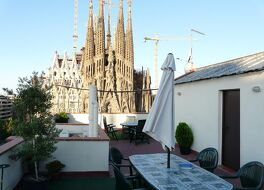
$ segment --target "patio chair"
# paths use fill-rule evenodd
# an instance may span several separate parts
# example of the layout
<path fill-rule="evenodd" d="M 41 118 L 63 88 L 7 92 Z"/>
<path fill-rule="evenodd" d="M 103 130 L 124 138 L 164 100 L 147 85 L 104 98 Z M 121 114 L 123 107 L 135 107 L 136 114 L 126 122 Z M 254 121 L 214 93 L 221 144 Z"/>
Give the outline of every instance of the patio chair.
<path fill-rule="evenodd" d="M 118 169 L 124 168 L 128 168 L 129 170 L 129 175 L 132 176 L 133 174 L 132 166 L 131 163 L 130 163 L 128 158 L 124 158 L 123 154 L 117 149 L 118 148 L 113 147 L 111 148 L 110 149 L 110 161 L 113 162 Z M 122 162 L 124 161 L 128 162 L 125 164 Z"/>
<path fill-rule="evenodd" d="M 233 189 L 254 190 L 261 190 L 263 186 L 263 181 L 264 167 L 262 163 L 256 161 L 252 161 L 252 162 L 247 163 L 241 167 L 237 173 L 233 176 L 219 176 L 222 178 L 228 178 L 232 179 L 239 178 L 241 183 L 242 188 L 238 187 L 234 187 Z"/>
<path fill-rule="evenodd" d="M 144 139 L 149 145 L 149 139 L 147 135 L 142 131 L 144 127 L 146 120 L 138 120 L 138 126 L 132 129 L 131 134 L 132 132 L 130 139 L 130 144 L 134 139 L 136 146 L 138 142 L 139 139 L 141 141 L 139 142 L 144 142 Z"/>
<path fill-rule="evenodd" d="M 195 160 L 188 160 L 191 162 L 197 162 L 198 160 L 200 167 L 201 167 L 213 173 L 215 168 L 217 168 L 218 162 L 218 153 L 216 149 L 211 147 L 210 148 L 206 148 L 201 151 L 197 156 Z"/>
<path fill-rule="evenodd" d="M 108 135 L 112 135 L 112 137 L 116 139 L 118 141 L 117 135 L 116 134 L 117 130 L 113 128 L 116 126 L 113 124 L 107 124 L 106 118 L 107 117 L 103 116 L 103 122 L 105 131 L 107 134 Z"/>
<path fill-rule="evenodd" d="M 111 164 L 113 168 L 116 182 L 115 186 L 115 190 L 147 190 L 144 188 L 132 188 L 129 182 L 129 180 L 130 182 L 131 180 L 134 185 L 134 182 L 139 178 L 135 176 L 133 176 L 125 177 L 121 172 L 119 168 L 114 164 Z"/>

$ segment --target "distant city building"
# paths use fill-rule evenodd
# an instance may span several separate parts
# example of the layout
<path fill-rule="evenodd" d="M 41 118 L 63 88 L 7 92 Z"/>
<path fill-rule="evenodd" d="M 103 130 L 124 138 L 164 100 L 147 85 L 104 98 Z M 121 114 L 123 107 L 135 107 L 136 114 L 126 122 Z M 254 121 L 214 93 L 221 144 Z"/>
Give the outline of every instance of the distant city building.
<path fill-rule="evenodd" d="M 89 14 L 86 37 L 85 46 L 80 53 L 75 53 L 71 59 L 66 52 L 61 57 L 56 51 L 55 53 L 52 66 L 46 74 L 46 85 L 53 85 L 52 91 L 54 96 L 53 102 L 54 104 L 53 112 L 58 112 L 62 111 L 71 112 L 88 112 L 88 87 L 93 84 L 97 86 L 98 94 L 99 109 L 103 113 L 113 113 L 143 111 L 148 112 L 151 106 L 152 100 L 151 91 L 143 91 L 140 97 L 140 101 L 136 101 L 136 96 L 134 85 L 134 49 L 133 42 L 131 0 L 128 0 L 128 16 L 126 30 L 124 24 L 123 0 L 120 0 L 117 26 L 112 40 L 110 28 L 111 24 L 110 22 L 111 18 L 110 13 L 108 13 L 108 26 L 106 36 L 105 33 L 104 10 L 104 0 L 99 0 L 99 12 L 96 24 L 93 15 L 93 7 L 92 0 L 89 1 Z M 142 71 L 142 79 L 143 77 L 141 89 L 150 89 L 151 80 L 149 71 Z"/>
<path fill-rule="evenodd" d="M 6 119 L 11 117 L 12 115 L 12 104 L 13 106 L 11 99 L 7 96 L 0 95 L 0 119 Z"/>

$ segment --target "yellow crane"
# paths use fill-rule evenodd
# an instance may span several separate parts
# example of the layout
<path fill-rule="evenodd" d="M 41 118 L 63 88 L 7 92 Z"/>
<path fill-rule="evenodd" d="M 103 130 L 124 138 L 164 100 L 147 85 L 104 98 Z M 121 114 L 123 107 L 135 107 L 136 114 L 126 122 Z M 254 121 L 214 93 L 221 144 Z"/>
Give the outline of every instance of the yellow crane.
<path fill-rule="evenodd" d="M 150 41 L 154 41 L 155 42 L 154 59 L 154 69 L 155 79 L 154 88 L 157 89 L 159 85 L 159 81 L 158 66 L 158 45 L 159 41 L 177 41 L 181 40 L 185 41 L 186 40 L 188 41 L 197 40 L 193 38 L 192 35 L 183 37 L 167 38 L 162 38 L 158 37 L 157 33 L 155 36 L 156 37 L 146 37 L 144 38 L 144 42 Z"/>

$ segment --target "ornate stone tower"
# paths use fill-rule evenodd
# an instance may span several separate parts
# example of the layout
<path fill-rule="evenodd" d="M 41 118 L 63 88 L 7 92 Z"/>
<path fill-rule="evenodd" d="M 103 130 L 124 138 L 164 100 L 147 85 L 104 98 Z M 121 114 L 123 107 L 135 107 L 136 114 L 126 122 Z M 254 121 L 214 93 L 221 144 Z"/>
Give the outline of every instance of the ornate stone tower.
<path fill-rule="evenodd" d="M 93 82 L 97 87 L 97 88 L 99 91 L 99 96 L 100 98 L 102 96 L 102 92 L 100 92 L 102 90 L 104 90 L 105 74 L 105 61 L 106 57 L 105 50 L 105 39 L 104 12 L 104 0 L 100 0 L 99 7 L 99 12 L 97 26 L 95 36 L 95 55 L 94 60 L 95 68 L 95 74 L 93 79 L 91 80 L 95 80 Z"/>
<path fill-rule="evenodd" d="M 134 59 L 132 24 L 131 0 L 128 1 L 128 15 L 127 28 L 125 33 L 123 4 L 123 0 L 120 0 L 117 26 L 114 38 L 115 43 L 113 46 L 111 38 L 110 21 L 111 17 L 110 8 L 108 14 L 108 27 L 107 34 L 105 37 L 104 7 L 104 0 L 99 0 L 99 13 L 96 28 L 94 28 L 93 19 L 93 11 L 92 0 L 90 0 L 89 7 L 89 14 L 86 38 L 86 40 L 82 62 L 83 88 L 88 88 L 90 84 L 96 84 L 98 91 L 98 101 L 101 112 L 130 112 L 135 111 L 135 102 L 134 93 L 129 91 L 133 91 L 133 81 Z M 86 95 L 82 95 L 83 99 L 87 98 Z"/>
<path fill-rule="evenodd" d="M 133 81 L 134 63 L 134 48 L 133 41 L 132 22 L 132 0 L 128 0 L 128 14 L 127 27 L 125 37 L 126 37 L 125 40 L 125 64 L 127 68 L 126 71 L 125 76 L 127 89 L 130 91 L 133 90 Z M 129 97 L 129 101 L 128 106 L 129 106 L 135 106 L 134 101 L 135 103 L 135 97 L 133 94 L 129 93 L 128 95 Z M 132 110 L 135 110 L 135 107 L 129 107 L 131 111 Z"/>
<path fill-rule="evenodd" d="M 152 104 L 152 98 L 151 91 L 148 89 L 151 89 L 151 78 L 150 73 L 148 68 L 145 72 L 143 70 L 143 86 L 142 90 L 143 88 L 142 97 L 142 111 L 145 112 L 149 112 Z"/>
<path fill-rule="evenodd" d="M 134 52 L 132 22 L 132 0 L 128 0 L 128 10 L 126 30 L 125 31 L 124 19 L 123 0 L 120 0 L 117 24 L 115 35 L 111 35 L 111 4 L 108 0 L 108 14 L 107 33 L 105 36 L 104 7 L 104 0 L 99 0 L 99 11 L 97 20 L 93 14 L 93 1 L 89 0 L 89 12 L 85 45 L 79 53 L 74 52 L 71 58 L 66 52 L 62 56 L 55 52 L 53 62 L 46 74 L 45 85 L 52 85 L 52 92 L 54 96 L 52 112 L 57 113 L 62 111 L 74 113 L 88 113 L 88 94 L 87 90 L 91 84 L 96 84 L 98 91 L 98 99 L 99 107 L 102 113 L 136 112 L 136 105 L 137 102 L 137 109 L 148 112 L 152 103 L 152 96 L 150 90 L 149 92 L 151 80 L 149 71 L 141 73 L 143 77 L 142 84 L 143 91 L 136 103 L 135 102 L 134 84 L 139 88 L 139 84 L 133 83 L 134 67 Z M 140 79 L 136 82 L 140 84 Z"/>
<path fill-rule="evenodd" d="M 83 52 L 81 68 L 81 73 L 83 84 L 83 86 L 87 87 L 88 86 L 92 84 L 93 82 L 91 79 L 94 77 L 95 73 L 95 65 L 94 61 L 95 51 L 94 34 L 93 11 L 93 7 L 92 0 L 90 0 L 89 3 L 89 13 L 87 29 L 85 45 L 85 49 Z M 84 112 L 87 111 L 88 111 L 88 93 L 83 92 L 81 93 L 82 107 Z"/>

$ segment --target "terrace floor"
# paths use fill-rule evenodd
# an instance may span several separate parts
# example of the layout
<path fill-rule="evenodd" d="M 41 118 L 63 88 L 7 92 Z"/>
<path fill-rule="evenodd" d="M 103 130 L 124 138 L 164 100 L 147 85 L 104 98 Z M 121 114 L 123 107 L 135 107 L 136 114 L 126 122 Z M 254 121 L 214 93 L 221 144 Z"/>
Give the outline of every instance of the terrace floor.
<path fill-rule="evenodd" d="M 117 141 L 111 140 L 110 143 L 110 147 L 115 147 L 119 149 L 125 157 L 129 157 L 130 155 L 137 154 L 142 154 L 161 153 L 165 153 L 160 143 L 152 139 L 150 139 L 150 144 L 146 143 L 139 144 L 135 145 L 135 143 L 131 143 L 127 140 L 121 140 Z M 195 159 L 197 155 L 197 152 L 193 151 L 188 155 L 181 155 L 180 151 L 178 146 L 176 144 L 175 149 L 175 150 L 171 152 L 171 154 L 175 154 L 185 159 L 190 160 Z M 230 175 L 235 173 L 236 172 L 232 170 L 224 167 L 225 166 L 217 166 L 219 167 L 215 170 L 215 174 L 220 175 Z M 111 175 L 111 170 L 110 173 Z"/>
<path fill-rule="evenodd" d="M 57 189 L 62 189 L 66 190 L 75 189 L 75 190 L 82 189 L 91 189 L 95 190 L 104 189 L 110 190 L 114 189 L 115 183 L 113 172 L 110 166 L 110 177 L 86 177 L 76 178 L 76 177 L 64 179 L 56 180 L 50 183 L 50 190 Z M 135 143 L 129 143 L 129 140 L 121 140 L 117 141 L 113 140 L 110 141 L 110 147 L 116 147 L 122 152 L 125 157 L 135 154 L 159 153 L 163 153 L 165 152 L 161 146 L 160 143 L 150 138 L 150 144 L 144 143 L 135 145 Z M 185 156 L 180 154 L 179 148 L 176 146 L 174 151 L 172 153 L 180 156 L 186 159 L 191 159 L 196 158 L 197 152 L 193 151 L 188 155 Z M 229 170 L 226 168 L 220 166 L 215 170 L 215 174 L 220 175 L 226 175 L 234 173 L 234 171 Z M 239 186 L 239 181 L 237 180 L 235 181 L 233 180 L 228 182 L 230 182 L 236 186 Z M 128 173 L 128 170 L 123 172 Z"/>
<path fill-rule="evenodd" d="M 68 190 L 79 190 L 88 189 L 99 190 L 103 189 L 108 190 L 115 190 L 115 181 L 112 169 L 110 166 L 109 176 L 66 176 L 62 176 L 57 179 L 51 181 L 49 185 L 49 190 L 61 190 L 59 189 Z M 116 147 L 122 152 L 125 157 L 135 154 L 161 153 L 165 152 L 162 147 L 160 143 L 150 138 L 150 143 L 140 143 L 136 145 L 134 142 L 130 143 L 129 140 L 120 140 L 116 141 L 114 140 L 110 140 L 110 147 Z M 188 160 L 196 158 L 197 152 L 193 151 L 188 155 L 181 155 L 178 147 L 176 144 L 175 150 L 170 153 L 175 154 L 184 158 Z M 215 175 L 229 175 L 235 172 L 220 165 L 215 171 Z M 229 182 L 235 185 L 235 186 L 239 186 L 240 184 L 238 180 L 230 180 Z M 129 173 L 130 172 L 125 170 L 121 172 Z M 16 190 L 20 190 L 19 185 L 16 189 Z"/>

